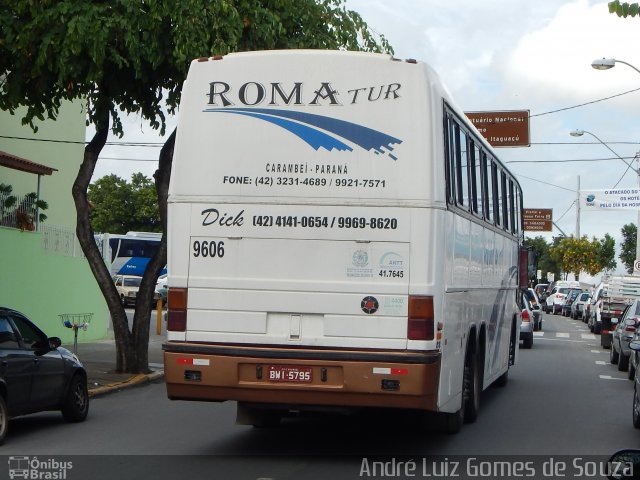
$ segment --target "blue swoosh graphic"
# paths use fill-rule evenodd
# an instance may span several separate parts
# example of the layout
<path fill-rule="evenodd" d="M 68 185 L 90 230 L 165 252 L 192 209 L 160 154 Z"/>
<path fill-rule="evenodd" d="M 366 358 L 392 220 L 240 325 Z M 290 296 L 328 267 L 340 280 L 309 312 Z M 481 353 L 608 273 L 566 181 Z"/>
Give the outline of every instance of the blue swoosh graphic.
<path fill-rule="evenodd" d="M 402 140 L 373 129 L 364 126 L 330 117 L 302 112 L 274 109 L 235 108 L 217 109 L 205 109 L 206 112 L 224 112 L 247 115 L 274 123 L 286 129 L 317 149 L 316 145 L 323 146 L 329 150 L 332 148 L 353 150 L 340 141 L 311 127 L 296 128 L 308 125 L 330 132 L 351 142 L 368 151 L 372 150 L 377 154 L 387 153 L 394 161 L 398 158 L 390 153 L 393 149 L 392 144 L 402 144 Z M 294 122 L 284 120 L 285 117 L 296 121 Z M 342 145 L 344 148 L 339 148 L 335 145 Z M 329 142 L 326 147 L 324 142 Z"/>
<path fill-rule="evenodd" d="M 277 125 L 291 132 L 303 140 L 316 150 L 322 147 L 330 151 L 334 148 L 340 151 L 352 151 L 353 149 L 349 146 L 335 138 L 320 131 L 305 125 L 274 116 L 264 115 L 250 111 L 238 111 L 230 110 L 205 110 L 211 112 L 224 112 L 248 116 L 264 120 Z"/>

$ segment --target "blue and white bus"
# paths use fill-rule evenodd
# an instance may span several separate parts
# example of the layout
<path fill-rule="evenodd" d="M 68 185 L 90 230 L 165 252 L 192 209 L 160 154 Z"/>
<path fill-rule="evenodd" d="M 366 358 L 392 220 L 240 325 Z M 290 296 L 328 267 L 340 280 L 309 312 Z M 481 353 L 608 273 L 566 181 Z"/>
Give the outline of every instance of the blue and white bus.
<path fill-rule="evenodd" d="M 161 233 L 131 231 L 124 235 L 104 233 L 95 235 L 97 244 L 101 251 L 103 257 L 112 275 L 129 275 L 142 276 L 144 273 L 151 258 L 155 255 L 159 248 L 162 235 Z M 162 273 L 167 273 L 165 268 Z"/>

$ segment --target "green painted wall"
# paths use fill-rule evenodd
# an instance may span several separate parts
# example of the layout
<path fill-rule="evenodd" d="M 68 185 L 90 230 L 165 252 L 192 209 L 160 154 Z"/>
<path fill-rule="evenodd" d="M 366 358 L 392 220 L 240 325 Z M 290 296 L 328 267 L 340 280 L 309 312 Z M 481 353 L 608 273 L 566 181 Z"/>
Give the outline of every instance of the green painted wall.
<path fill-rule="evenodd" d="M 78 342 L 102 339 L 107 336 L 108 312 L 104 299 L 96 284 L 86 259 L 47 254 L 42 247 L 43 236 L 39 233 L 27 232 L 1 227 L 0 232 L 0 304 L 20 311 L 28 316 L 49 336 L 60 336 L 65 343 L 73 343 L 73 330 L 64 327 L 59 315 L 71 313 L 92 313 L 92 320 L 86 331 L 78 330 Z"/>
<path fill-rule="evenodd" d="M 49 208 L 44 212 L 47 216 L 46 224 L 55 225 L 62 225 L 75 228 L 76 218 L 71 189 L 83 157 L 86 126 L 85 125 L 85 113 L 80 103 L 68 103 L 61 107 L 59 118 L 55 121 L 38 122 L 38 132 L 34 133 L 30 127 L 21 125 L 21 120 L 24 110 L 18 110 L 14 116 L 6 112 L 0 112 L 0 150 L 58 170 L 51 175 L 41 177 L 41 198 L 49 203 Z M 37 175 L 0 167 L 0 183 L 7 183 L 13 186 L 14 194 L 23 195 L 37 190 Z M 57 140 L 52 142 L 46 140 Z"/>
<path fill-rule="evenodd" d="M 59 314 L 93 313 L 92 319 L 87 331 L 78 330 L 78 342 L 107 338 L 110 319 L 106 304 L 85 258 L 54 253 L 43 248 L 43 234 L 36 232 L 25 232 L 0 226 L 0 305 L 7 306 L 22 312 L 33 320 L 50 336 L 60 336 L 65 343 L 73 342 L 73 330 L 64 327 Z M 25 159 L 57 169 L 52 175 L 41 177 L 40 197 L 50 205 L 44 213 L 48 216 L 43 226 L 56 226 L 71 232 L 75 231 L 76 219 L 75 207 L 71 193 L 72 186 L 83 158 L 85 135 L 85 112 L 81 103 L 66 103 L 60 110 L 60 115 L 56 121 L 37 122 L 38 132 L 34 133 L 30 127 L 21 125 L 23 110 L 18 110 L 15 115 L 0 111 L 0 150 Z M 37 190 L 37 175 L 0 167 L 0 182 L 12 185 L 14 195 L 21 196 Z"/>

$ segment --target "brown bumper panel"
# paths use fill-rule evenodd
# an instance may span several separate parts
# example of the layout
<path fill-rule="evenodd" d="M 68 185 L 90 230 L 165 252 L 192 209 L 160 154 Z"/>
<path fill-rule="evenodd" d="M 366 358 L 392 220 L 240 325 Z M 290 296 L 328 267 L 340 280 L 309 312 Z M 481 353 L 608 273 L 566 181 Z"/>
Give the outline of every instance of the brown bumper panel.
<path fill-rule="evenodd" d="M 220 401 L 230 400 L 281 405 L 311 405 L 357 407 L 387 407 L 435 410 L 440 367 L 440 352 L 381 352 L 334 350 L 322 350 L 206 345 L 171 342 L 164 344 L 165 378 L 169 399 Z"/>

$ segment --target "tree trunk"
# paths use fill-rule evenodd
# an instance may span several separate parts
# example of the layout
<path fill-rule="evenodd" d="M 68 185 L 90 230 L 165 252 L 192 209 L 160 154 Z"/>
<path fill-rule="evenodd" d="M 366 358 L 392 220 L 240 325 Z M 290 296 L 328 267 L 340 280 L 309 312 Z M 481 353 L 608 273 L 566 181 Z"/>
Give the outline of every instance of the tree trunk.
<path fill-rule="evenodd" d="M 163 234 L 158 251 L 150 260 L 139 288 L 133 324 L 133 341 L 136 357 L 136 370 L 140 372 L 148 372 L 148 352 L 150 321 L 149 314 L 152 306 L 156 282 L 161 270 L 166 266 L 167 258 L 167 243 L 166 239 L 167 221 L 167 199 L 175 139 L 175 129 L 160 152 L 158 168 L 154 174 Z"/>
<path fill-rule="evenodd" d="M 76 234 L 82 249 L 100 289 L 106 301 L 112 320 L 116 345 L 116 371 L 123 372 L 137 373 L 136 354 L 129 329 L 126 314 L 111 276 L 99 251 L 90 222 L 90 207 L 87 196 L 87 190 L 93 174 L 99 155 L 107 140 L 109 128 L 109 113 L 107 109 L 96 124 L 96 133 L 90 143 L 86 146 L 83 160 L 72 188 L 72 194 L 75 204 L 77 217 Z"/>

